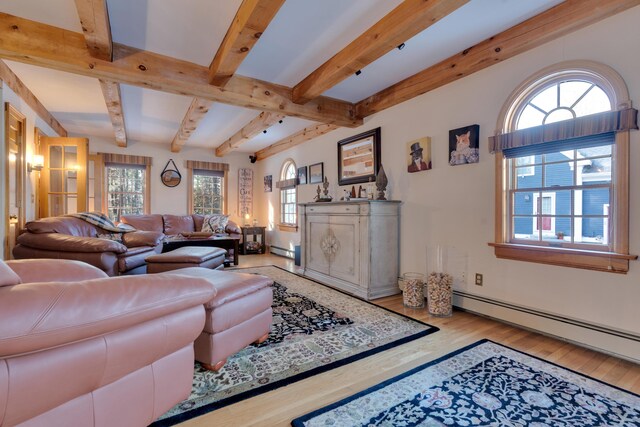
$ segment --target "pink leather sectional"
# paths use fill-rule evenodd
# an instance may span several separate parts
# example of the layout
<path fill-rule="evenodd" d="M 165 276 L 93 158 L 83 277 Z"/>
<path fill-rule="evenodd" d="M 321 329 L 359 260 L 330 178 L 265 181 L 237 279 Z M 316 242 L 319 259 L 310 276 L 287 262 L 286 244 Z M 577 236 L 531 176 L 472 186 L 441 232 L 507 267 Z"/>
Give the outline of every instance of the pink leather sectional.
<path fill-rule="evenodd" d="M 169 274 L 143 275 L 109 278 L 103 271 L 84 263 L 66 260 L 19 260 L 0 263 L 0 426 L 145 426 L 189 395 L 192 385 L 194 352 L 192 343 L 202 332 L 205 322 L 204 304 L 218 293 L 210 281 L 202 277 L 183 276 L 176 272 Z"/>

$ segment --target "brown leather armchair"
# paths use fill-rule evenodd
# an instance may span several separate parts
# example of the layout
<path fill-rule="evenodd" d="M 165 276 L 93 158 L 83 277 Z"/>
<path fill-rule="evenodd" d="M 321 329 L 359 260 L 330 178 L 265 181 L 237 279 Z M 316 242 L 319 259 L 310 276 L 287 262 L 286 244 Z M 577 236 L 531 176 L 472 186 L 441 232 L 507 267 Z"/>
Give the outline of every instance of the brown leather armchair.
<path fill-rule="evenodd" d="M 109 278 L 103 271 L 84 263 L 66 260 L 21 260 L 0 262 L 0 427 L 8 427 L 22 423 L 31 427 L 46 426 L 146 426 L 188 395 L 192 387 L 194 353 L 193 342 L 203 329 L 205 316 L 203 304 L 215 296 L 216 290 L 208 280 L 202 278 L 160 274 Z"/>
<path fill-rule="evenodd" d="M 145 257 L 161 251 L 161 243 L 164 236 L 163 232 L 147 231 L 137 231 L 123 234 L 121 242 L 98 237 L 111 235 L 110 233 L 75 217 L 59 216 L 40 219 L 26 223 L 25 232 L 18 237 L 17 244 L 13 250 L 13 254 L 16 259 L 43 258 L 52 259 L 67 259 L 84 261 L 102 270 L 110 276 L 143 272 L 146 268 Z"/>

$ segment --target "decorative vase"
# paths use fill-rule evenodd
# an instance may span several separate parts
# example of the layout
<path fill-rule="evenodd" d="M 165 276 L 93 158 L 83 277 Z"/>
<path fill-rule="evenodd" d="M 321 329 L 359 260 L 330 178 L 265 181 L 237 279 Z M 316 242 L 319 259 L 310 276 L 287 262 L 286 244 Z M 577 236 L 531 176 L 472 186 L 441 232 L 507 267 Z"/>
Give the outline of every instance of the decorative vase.
<path fill-rule="evenodd" d="M 452 314 L 452 291 L 453 277 L 446 273 L 434 273 L 436 272 L 430 274 L 427 282 L 427 290 L 428 310 L 429 314 L 438 317 L 450 317 Z"/>
<path fill-rule="evenodd" d="M 424 295 L 424 280 L 425 276 L 421 273 L 404 273 L 403 276 L 404 287 L 403 294 L 403 303 L 405 307 L 412 308 L 423 308 L 425 304 Z"/>

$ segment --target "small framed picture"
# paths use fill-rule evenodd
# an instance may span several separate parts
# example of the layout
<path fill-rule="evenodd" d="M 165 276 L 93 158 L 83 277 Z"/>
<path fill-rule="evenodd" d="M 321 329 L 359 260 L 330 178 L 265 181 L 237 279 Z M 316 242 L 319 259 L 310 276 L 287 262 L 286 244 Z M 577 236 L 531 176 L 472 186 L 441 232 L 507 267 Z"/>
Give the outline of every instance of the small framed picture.
<path fill-rule="evenodd" d="M 297 168 L 298 185 L 302 185 L 307 184 L 307 166 L 304 166 Z"/>
<path fill-rule="evenodd" d="M 264 177 L 264 192 L 272 192 L 272 175 L 268 175 Z"/>
<path fill-rule="evenodd" d="M 431 137 L 424 137 L 407 143 L 408 153 L 408 167 L 407 169 L 409 173 L 413 173 L 431 169 L 432 168 L 431 157 Z"/>
<path fill-rule="evenodd" d="M 479 162 L 479 125 L 476 124 L 452 130 L 449 133 L 449 165 L 459 165 Z"/>
<path fill-rule="evenodd" d="M 310 184 L 321 183 L 324 181 L 324 177 L 323 164 L 322 162 L 314 164 L 313 164 L 309 166 L 309 182 Z"/>

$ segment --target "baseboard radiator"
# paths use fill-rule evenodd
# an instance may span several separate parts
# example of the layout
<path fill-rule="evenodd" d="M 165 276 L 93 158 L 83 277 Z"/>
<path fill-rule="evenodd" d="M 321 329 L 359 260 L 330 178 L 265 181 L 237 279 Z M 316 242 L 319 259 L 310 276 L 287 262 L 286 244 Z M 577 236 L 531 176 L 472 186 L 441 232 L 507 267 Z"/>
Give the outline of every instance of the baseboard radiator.
<path fill-rule="evenodd" d="M 271 245 L 269 251 L 272 254 L 282 256 L 287 258 L 294 259 L 294 255 L 295 255 L 294 251 L 289 249 L 283 248 L 276 246 Z"/>
<path fill-rule="evenodd" d="M 640 364 L 640 334 L 608 327 L 515 304 L 460 291 L 454 291 L 453 305 L 459 308 L 481 315 L 547 334 L 576 344 L 610 354 Z"/>

